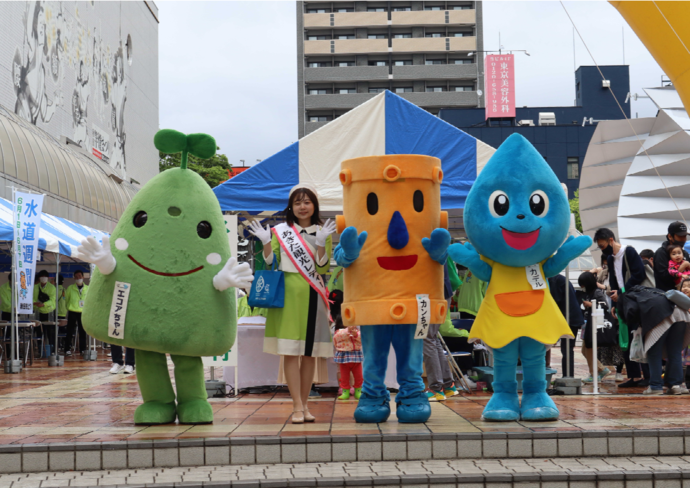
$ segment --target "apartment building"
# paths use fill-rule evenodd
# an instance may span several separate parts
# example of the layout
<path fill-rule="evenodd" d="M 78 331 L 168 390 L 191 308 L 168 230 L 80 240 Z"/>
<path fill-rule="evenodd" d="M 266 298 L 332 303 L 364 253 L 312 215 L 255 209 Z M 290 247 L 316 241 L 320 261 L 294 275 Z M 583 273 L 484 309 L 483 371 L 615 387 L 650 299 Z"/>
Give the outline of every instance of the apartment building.
<path fill-rule="evenodd" d="M 467 1 L 317 2 L 301 1 L 297 3 L 298 89 L 299 138 L 301 138 L 387 89 L 436 115 L 441 108 L 477 108 L 485 105 L 480 91 L 483 86 L 483 35 L 481 2 Z"/>

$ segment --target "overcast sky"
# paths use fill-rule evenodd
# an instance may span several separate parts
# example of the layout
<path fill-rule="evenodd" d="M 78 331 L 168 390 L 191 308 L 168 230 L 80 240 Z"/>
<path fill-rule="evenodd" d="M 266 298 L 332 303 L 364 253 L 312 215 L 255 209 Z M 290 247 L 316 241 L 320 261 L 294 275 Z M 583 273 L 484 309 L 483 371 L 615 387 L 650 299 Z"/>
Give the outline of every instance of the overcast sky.
<path fill-rule="evenodd" d="M 297 140 L 297 114 L 296 7 L 293 1 L 173 2 L 159 1 L 160 126 L 187 132 L 205 132 L 213 135 L 232 165 L 255 164 L 257 159 L 265 159 Z M 594 65 L 581 40 L 576 38 L 574 54 L 572 25 L 560 2 L 484 1 L 484 34 L 485 50 L 499 49 L 499 31 L 504 49 L 526 49 L 531 56 L 516 53 L 516 106 L 572 106 L 575 99 L 573 55 L 578 65 Z M 660 86 L 662 71 L 616 10 L 604 1 L 596 2 L 564 2 L 567 9 L 598 64 L 623 64 L 623 30 L 625 41 L 625 63 L 630 65 L 632 93 L 643 94 L 642 87 Z M 656 115 L 656 108 L 647 98 L 632 102 L 632 114 L 644 117 Z"/>

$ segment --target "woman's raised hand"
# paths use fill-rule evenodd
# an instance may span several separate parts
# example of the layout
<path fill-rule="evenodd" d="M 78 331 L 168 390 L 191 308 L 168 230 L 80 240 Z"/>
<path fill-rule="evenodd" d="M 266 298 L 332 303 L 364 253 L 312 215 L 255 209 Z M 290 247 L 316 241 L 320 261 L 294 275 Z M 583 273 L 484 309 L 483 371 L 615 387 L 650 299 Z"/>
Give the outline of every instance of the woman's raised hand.
<path fill-rule="evenodd" d="M 316 247 L 325 247 L 326 242 L 327 238 L 330 234 L 334 233 L 336 229 L 336 223 L 329 218 L 322 227 L 317 230 L 316 235 Z"/>
<path fill-rule="evenodd" d="M 265 229 L 258 221 L 251 221 L 247 229 L 247 231 L 256 237 L 261 240 L 262 244 L 266 245 L 271 242 L 271 232 L 270 227 L 268 224 Z"/>

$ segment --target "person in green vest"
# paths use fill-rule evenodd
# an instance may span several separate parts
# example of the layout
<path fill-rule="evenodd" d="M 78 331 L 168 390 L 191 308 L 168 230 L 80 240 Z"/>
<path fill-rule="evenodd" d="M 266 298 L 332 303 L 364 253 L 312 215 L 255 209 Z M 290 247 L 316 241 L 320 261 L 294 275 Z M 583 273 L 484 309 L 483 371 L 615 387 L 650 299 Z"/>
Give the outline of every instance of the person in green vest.
<path fill-rule="evenodd" d="M 44 348 L 47 343 L 51 349 L 55 347 L 55 325 L 46 324 L 55 318 L 51 315 L 55 309 L 56 303 L 56 287 L 51 283 L 49 283 L 49 273 L 45 270 L 41 270 L 36 275 L 38 282 L 34 284 L 33 295 L 33 305 L 38 311 L 39 315 L 39 319 L 42 323 L 43 339 Z M 46 352 L 50 352 L 47 347 Z"/>
<path fill-rule="evenodd" d="M 429 401 L 445 401 L 447 397 L 456 395 L 459 393 L 454 383 L 452 372 L 446 358 L 444 349 L 438 335 L 445 324 L 431 324 L 428 329 L 427 337 L 423 339 L 423 360 L 427 377 L 428 387 L 426 394 Z M 444 267 L 444 295 L 448 301 L 447 323 L 450 317 L 450 300 L 457 286 L 462 284 L 457 275 L 455 263 L 448 257 Z"/>
<path fill-rule="evenodd" d="M 468 269 L 465 273 L 462 286 L 457 290 L 457 297 L 458 311 L 462 313 L 471 315 L 473 317 L 462 317 L 465 318 L 474 318 L 476 315 L 483 300 L 487 286 L 486 282 L 480 280 Z"/>
<path fill-rule="evenodd" d="M 447 259 L 449 278 L 451 285 L 452 291 L 455 292 L 463 283 L 462 279 L 458 276 L 457 268 L 455 263 L 449 256 Z"/>
<path fill-rule="evenodd" d="M 67 307 L 64 287 L 63 285 L 64 281 L 64 277 L 61 273 L 58 276 L 58 289 L 57 293 L 58 309 L 58 320 L 65 320 L 67 316 Z"/>
<path fill-rule="evenodd" d="M 11 285 L 12 281 L 12 273 L 10 272 L 8 276 L 8 281 L 0 287 L 0 310 L 2 313 L 1 317 L 3 321 L 11 321 L 12 305 L 12 289 Z"/>
<path fill-rule="evenodd" d="M 82 325 L 82 313 L 88 289 L 88 285 L 84 284 L 83 273 L 80 269 L 74 272 L 75 283 L 69 286 L 65 293 L 66 304 L 68 313 L 67 317 L 68 321 L 66 335 L 65 356 L 72 356 L 71 347 L 75 331 L 78 331 L 79 343 L 82 352 L 87 348 L 86 334 Z"/>
<path fill-rule="evenodd" d="M 327 286 L 329 291 L 337 290 L 344 291 L 343 282 L 344 282 L 343 277 L 343 273 L 344 267 L 339 266 L 334 268 L 330 276 Z"/>
<path fill-rule="evenodd" d="M 242 293 L 237 302 L 237 311 L 238 317 L 248 317 L 253 316 L 252 312 L 252 308 L 248 304 L 248 300 L 247 295 Z"/>

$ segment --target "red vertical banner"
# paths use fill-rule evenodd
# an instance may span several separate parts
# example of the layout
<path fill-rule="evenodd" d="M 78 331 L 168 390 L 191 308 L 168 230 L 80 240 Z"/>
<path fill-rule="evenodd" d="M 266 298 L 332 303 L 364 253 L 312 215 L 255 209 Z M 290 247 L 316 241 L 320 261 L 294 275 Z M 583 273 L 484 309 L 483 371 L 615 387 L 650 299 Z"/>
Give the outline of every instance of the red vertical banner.
<path fill-rule="evenodd" d="M 486 105 L 485 119 L 491 118 L 516 117 L 515 101 L 514 57 L 511 53 L 506 55 L 487 55 L 485 61 Z"/>

